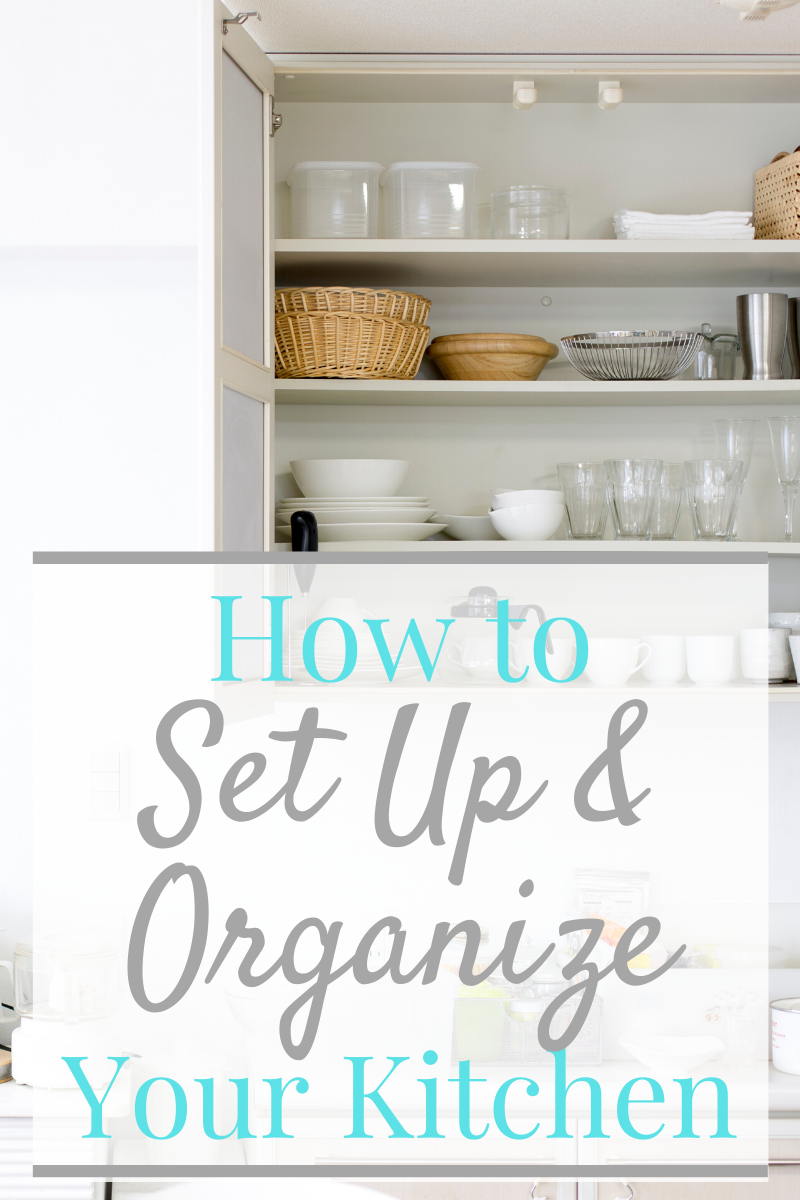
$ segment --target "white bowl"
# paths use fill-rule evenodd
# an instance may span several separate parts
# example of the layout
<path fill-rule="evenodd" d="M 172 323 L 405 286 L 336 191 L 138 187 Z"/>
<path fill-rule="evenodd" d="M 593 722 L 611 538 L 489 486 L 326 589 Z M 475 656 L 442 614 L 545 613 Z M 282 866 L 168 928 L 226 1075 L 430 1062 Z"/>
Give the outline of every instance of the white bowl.
<path fill-rule="evenodd" d="M 435 519 L 447 524 L 447 535 L 457 540 L 500 540 L 500 535 L 495 529 L 488 515 L 456 515 L 437 513 Z"/>
<path fill-rule="evenodd" d="M 677 1074 L 688 1074 L 696 1067 L 720 1054 L 724 1049 L 724 1043 L 718 1038 L 710 1035 L 696 1036 L 674 1036 L 650 1034 L 630 1034 L 619 1038 L 617 1042 L 642 1064 L 658 1072 Z"/>
<path fill-rule="evenodd" d="M 553 536 L 561 523 L 564 512 L 564 505 L 548 502 L 504 508 L 488 513 L 494 529 L 506 540 L 547 540 Z"/>
<path fill-rule="evenodd" d="M 355 498 L 360 496 L 385 497 L 396 495 L 407 473 L 410 463 L 405 460 L 377 459 L 311 459 L 290 461 L 291 469 L 304 496 L 347 497 Z"/>
<path fill-rule="evenodd" d="M 530 504 L 551 503 L 558 503 L 563 507 L 565 502 L 563 492 L 558 489 L 552 490 L 546 489 L 519 490 L 518 491 L 501 489 L 491 495 L 491 506 L 493 510 Z"/>

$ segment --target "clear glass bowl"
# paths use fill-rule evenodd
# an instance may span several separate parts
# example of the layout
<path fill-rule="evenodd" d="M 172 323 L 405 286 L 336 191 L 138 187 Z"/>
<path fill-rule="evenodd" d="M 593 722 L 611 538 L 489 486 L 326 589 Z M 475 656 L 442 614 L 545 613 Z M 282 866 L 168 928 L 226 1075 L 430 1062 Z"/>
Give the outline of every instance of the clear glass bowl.
<path fill-rule="evenodd" d="M 492 195 L 492 237 L 499 239 L 566 239 L 569 235 L 569 207 L 568 194 L 563 188 L 537 185 L 516 185 Z"/>

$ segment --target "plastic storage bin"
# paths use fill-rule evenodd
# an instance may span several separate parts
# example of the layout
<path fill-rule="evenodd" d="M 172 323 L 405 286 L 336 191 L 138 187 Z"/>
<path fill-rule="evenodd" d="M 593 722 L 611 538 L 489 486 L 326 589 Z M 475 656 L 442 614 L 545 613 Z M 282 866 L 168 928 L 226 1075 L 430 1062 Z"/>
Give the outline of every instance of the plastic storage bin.
<path fill-rule="evenodd" d="M 566 239 L 569 235 L 569 205 L 567 192 L 562 188 L 533 185 L 516 185 L 492 195 L 492 237 L 499 239 Z"/>
<path fill-rule="evenodd" d="M 301 162 L 294 165 L 287 179 L 291 194 L 291 225 L 293 238 L 377 238 L 379 182 L 383 168 L 381 164 L 370 162 Z"/>
<path fill-rule="evenodd" d="M 459 162 L 402 162 L 392 164 L 382 175 L 381 182 L 386 194 L 388 237 L 393 238 L 472 238 L 476 236 L 475 181 L 479 167 L 475 164 Z"/>

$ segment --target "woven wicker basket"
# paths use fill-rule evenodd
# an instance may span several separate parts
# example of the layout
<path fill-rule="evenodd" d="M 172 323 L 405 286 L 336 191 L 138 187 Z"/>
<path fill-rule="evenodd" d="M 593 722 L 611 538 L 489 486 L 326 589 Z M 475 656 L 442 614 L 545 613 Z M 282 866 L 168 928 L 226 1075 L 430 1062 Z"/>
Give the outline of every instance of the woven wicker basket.
<path fill-rule="evenodd" d="M 755 174 L 755 190 L 754 219 L 756 239 L 800 239 L 800 148 L 793 153 L 779 156 Z"/>
<path fill-rule="evenodd" d="M 342 312 L 275 314 L 276 377 L 283 378 L 338 377 L 343 378 L 388 378 L 409 379 L 415 376 L 430 333 L 428 326 L 383 317 Z"/>
<path fill-rule="evenodd" d="M 361 288 L 335 287 L 321 288 L 286 288 L 277 290 L 275 294 L 275 313 L 295 313 L 346 312 L 376 315 L 421 325 L 426 324 L 431 305 L 430 301 L 416 294 L 385 289 L 377 290 Z"/>

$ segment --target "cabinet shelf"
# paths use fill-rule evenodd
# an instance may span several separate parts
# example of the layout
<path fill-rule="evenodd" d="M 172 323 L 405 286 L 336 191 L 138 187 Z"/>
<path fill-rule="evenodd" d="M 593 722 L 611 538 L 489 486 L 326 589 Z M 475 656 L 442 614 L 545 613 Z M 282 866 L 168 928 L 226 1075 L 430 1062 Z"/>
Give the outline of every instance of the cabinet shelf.
<path fill-rule="evenodd" d="M 800 403 L 800 380 L 751 381 L 747 380 L 723 381 L 670 380 L 622 383 L 581 380 L 553 380 L 545 377 L 533 382 L 459 381 L 421 379 L 403 380 L 282 379 L 276 380 L 276 403 L 282 404 L 402 406 L 507 407 L 629 407 L 636 406 L 769 405 L 777 403 Z"/>
<path fill-rule="evenodd" d="M 363 286 L 454 287 L 499 286 L 521 287 L 762 287 L 771 289 L 800 287 L 800 241 L 625 241 L 609 240 L 518 241 L 512 240 L 277 239 L 275 246 L 276 275 L 278 286 L 337 285 Z"/>
<path fill-rule="evenodd" d="M 394 541 L 320 542 L 319 551 L 325 553 L 340 553 L 349 557 L 356 553 L 378 553 L 412 555 L 442 554 L 469 555 L 492 553 L 508 555 L 507 561 L 516 561 L 510 556 L 531 554 L 553 556 L 604 556 L 623 560 L 630 555 L 638 555 L 691 557 L 698 554 L 722 555 L 733 561 L 744 555 L 800 556 L 800 542 L 732 542 L 715 543 L 680 540 L 669 542 L 619 542 L 612 539 L 597 541 L 552 540 L 548 541 L 460 541 L 443 538 L 416 542 Z M 289 543 L 275 543 L 275 550 L 290 549 Z"/>

